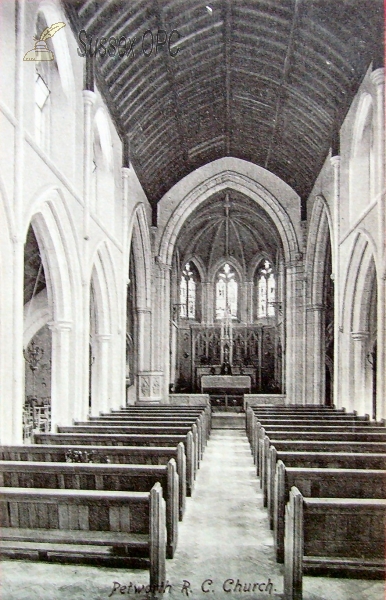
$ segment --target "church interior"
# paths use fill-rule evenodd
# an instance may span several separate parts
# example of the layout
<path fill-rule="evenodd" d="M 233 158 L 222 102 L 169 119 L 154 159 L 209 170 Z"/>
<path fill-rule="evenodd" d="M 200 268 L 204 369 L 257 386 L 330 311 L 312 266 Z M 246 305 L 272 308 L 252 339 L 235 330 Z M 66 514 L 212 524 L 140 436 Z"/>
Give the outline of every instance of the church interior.
<path fill-rule="evenodd" d="M 0 356 L 0 597 L 4 600 L 103 599 L 111 596 L 216 598 L 237 597 L 252 600 L 269 596 L 286 600 L 380 600 L 384 599 L 386 498 L 386 344 L 384 7 L 382 0 L 188 0 L 6 0 L 0 3 L 2 73 L 0 121 L 3 142 L 0 152 L 0 334 L 2 345 Z"/>

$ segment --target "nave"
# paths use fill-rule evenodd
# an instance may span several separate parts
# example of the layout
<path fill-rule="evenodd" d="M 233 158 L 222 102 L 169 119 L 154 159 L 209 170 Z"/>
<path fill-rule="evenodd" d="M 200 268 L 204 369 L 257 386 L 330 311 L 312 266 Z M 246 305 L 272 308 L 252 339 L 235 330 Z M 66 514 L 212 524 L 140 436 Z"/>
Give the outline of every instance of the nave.
<path fill-rule="evenodd" d="M 283 591 L 283 567 L 275 561 L 273 538 L 263 500 L 250 449 L 244 430 L 212 430 L 198 473 L 192 498 L 188 498 L 184 518 L 179 525 L 179 543 L 173 559 L 167 560 L 166 571 L 167 580 L 172 586 L 164 596 L 172 599 L 183 598 L 213 598 L 233 597 L 254 600 L 266 598 L 281 598 Z M 122 586 L 148 584 L 148 571 L 75 565 L 3 560 L 1 564 L 2 600 L 103 600 L 108 597 L 131 597 L 144 598 L 145 594 L 127 593 Z M 303 600 L 358 600 L 383 600 L 385 582 L 321 577 L 303 577 Z M 261 591 L 249 592 L 249 583 L 259 583 Z M 247 586 L 243 592 L 237 586 L 238 580 Z"/>

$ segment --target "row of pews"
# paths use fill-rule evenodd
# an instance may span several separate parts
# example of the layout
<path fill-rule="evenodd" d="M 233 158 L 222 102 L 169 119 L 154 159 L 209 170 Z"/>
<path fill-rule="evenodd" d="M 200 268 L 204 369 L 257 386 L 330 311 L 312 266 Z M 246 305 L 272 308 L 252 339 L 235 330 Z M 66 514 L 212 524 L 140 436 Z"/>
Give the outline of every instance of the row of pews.
<path fill-rule="evenodd" d="M 0 446 L 0 554 L 4 557 L 73 562 L 145 568 L 150 570 L 150 590 L 160 590 L 166 580 L 166 558 L 173 558 L 178 543 L 178 522 L 183 519 L 187 497 L 192 494 L 195 479 L 211 429 L 211 412 L 209 406 L 166 406 L 130 407 L 95 417 L 86 422 L 76 422 L 70 427 L 58 427 L 57 433 L 39 433 L 34 435 L 33 444 L 20 446 Z"/>
<path fill-rule="evenodd" d="M 273 530 L 276 560 L 284 564 L 284 584 L 285 600 L 301 600 L 303 596 L 303 575 L 336 575 L 369 579 L 385 577 L 386 472 L 386 424 L 371 422 L 368 417 L 326 407 L 287 406 L 283 407 L 247 407 L 246 422 L 247 434 L 263 493 L 264 504 L 267 508 L 270 526 Z"/>

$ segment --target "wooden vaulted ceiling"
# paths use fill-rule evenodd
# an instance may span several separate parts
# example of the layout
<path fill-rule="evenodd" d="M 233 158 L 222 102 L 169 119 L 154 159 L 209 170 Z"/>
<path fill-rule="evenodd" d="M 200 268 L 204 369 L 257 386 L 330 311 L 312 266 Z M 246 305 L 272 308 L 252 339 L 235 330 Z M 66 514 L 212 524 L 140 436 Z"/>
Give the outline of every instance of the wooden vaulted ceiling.
<path fill-rule="evenodd" d="M 124 58 L 97 55 L 95 59 L 96 79 L 128 149 L 131 160 L 153 207 L 171 186 L 193 170 L 220 157 L 231 156 L 251 161 L 271 171 L 285 181 L 304 199 L 308 196 L 351 102 L 370 63 L 380 66 L 383 55 L 383 0 L 62 0 L 76 37 L 83 28 L 91 39 L 115 37 L 137 38 L 132 51 Z M 176 57 L 169 56 L 166 45 L 148 57 L 144 55 L 141 44 L 146 30 L 177 31 L 181 39 L 171 48 Z M 149 35 L 144 45 L 148 51 L 150 39 Z"/>

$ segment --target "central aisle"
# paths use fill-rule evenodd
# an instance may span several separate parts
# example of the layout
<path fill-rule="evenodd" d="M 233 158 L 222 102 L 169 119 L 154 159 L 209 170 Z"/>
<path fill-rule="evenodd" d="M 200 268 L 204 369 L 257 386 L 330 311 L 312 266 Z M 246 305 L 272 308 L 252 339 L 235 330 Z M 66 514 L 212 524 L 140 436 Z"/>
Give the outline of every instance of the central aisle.
<path fill-rule="evenodd" d="M 213 430 L 198 473 L 192 499 L 188 499 L 185 517 L 180 525 L 178 546 L 174 559 L 167 562 L 167 577 L 172 586 L 171 594 L 166 597 L 182 598 L 189 596 L 194 600 L 198 598 L 230 598 L 257 599 L 280 597 L 283 591 L 282 567 L 275 562 L 272 533 L 269 529 L 267 514 L 263 506 L 262 496 L 245 431 L 239 430 Z M 191 583 L 184 585 L 183 580 Z"/>

